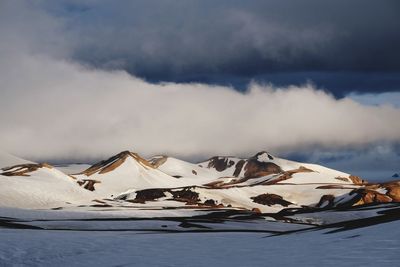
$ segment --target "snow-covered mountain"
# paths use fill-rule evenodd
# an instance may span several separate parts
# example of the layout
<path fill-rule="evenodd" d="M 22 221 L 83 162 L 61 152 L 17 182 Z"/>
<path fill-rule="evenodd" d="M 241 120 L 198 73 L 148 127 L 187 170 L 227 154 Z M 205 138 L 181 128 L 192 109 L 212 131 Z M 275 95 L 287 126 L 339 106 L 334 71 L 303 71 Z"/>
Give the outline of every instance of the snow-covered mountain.
<path fill-rule="evenodd" d="M 47 164 L 26 163 L 8 167 L 2 168 L 0 172 L 0 206 L 23 208 L 52 208 L 60 206 L 65 206 L 71 203 L 85 203 L 93 199 L 93 195 L 87 191 L 77 186 L 76 179 L 67 175 Z"/>
<path fill-rule="evenodd" d="M 176 178 L 164 173 L 153 166 L 152 164 L 135 153 L 124 151 L 106 160 L 100 162 L 77 174 L 73 174 L 72 176 L 77 179 L 78 184 L 88 190 L 93 191 L 105 197 L 113 197 L 113 195 L 118 194 L 127 190 L 137 190 L 156 187 L 178 187 L 183 185 L 184 183 Z"/>
<path fill-rule="evenodd" d="M 166 156 L 156 156 L 147 160 L 132 152 L 125 151 L 100 162 L 78 173 L 68 175 L 47 164 L 25 163 L 3 168 L 0 173 L 0 206 L 28 208 L 36 207 L 45 208 L 90 207 L 99 206 L 139 208 L 143 209 L 150 206 L 154 209 L 174 208 L 179 209 L 239 209 L 265 213 L 276 212 L 289 208 L 321 208 L 348 207 L 364 204 L 395 202 L 400 201 L 400 186 L 398 182 L 371 184 L 355 176 L 314 164 L 301 163 L 278 158 L 264 151 L 258 153 L 247 159 L 232 157 L 216 156 L 199 163 L 192 163 Z"/>

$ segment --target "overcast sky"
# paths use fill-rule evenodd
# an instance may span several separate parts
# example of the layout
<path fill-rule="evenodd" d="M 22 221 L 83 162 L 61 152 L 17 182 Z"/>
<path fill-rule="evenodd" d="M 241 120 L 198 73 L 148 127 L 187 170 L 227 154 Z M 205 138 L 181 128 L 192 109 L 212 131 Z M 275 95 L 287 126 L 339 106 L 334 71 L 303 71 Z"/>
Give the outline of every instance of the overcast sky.
<path fill-rule="evenodd" d="M 38 159 L 72 160 L 77 161 L 99 158 L 127 149 L 135 150 L 147 156 L 161 152 L 190 159 L 199 159 L 217 154 L 251 155 L 260 150 L 268 150 L 279 155 L 323 163 L 347 170 L 369 168 L 390 172 L 400 170 L 400 109 L 399 105 L 400 93 L 400 3 L 396 1 L 306 1 L 0 1 L 0 148 L 15 154 Z"/>
<path fill-rule="evenodd" d="M 331 1 L 310 0 L 268 1 L 238 1 L 232 0 L 210 1 L 145 1 L 76 1 L 75 3 L 54 1 L 42 5 L 52 14 L 65 19 L 65 28 L 69 35 L 73 50 L 71 55 L 75 60 L 98 67 L 124 69 L 131 73 L 152 81 L 188 81 L 229 83 L 244 89 L 250 79 L 266 80 L 280 85 L 299 84 L 311 79 L 318 85 L 340 96 L 349 91 L 399 91 L 400 33 L 400 1 L 341 0 Z"/>

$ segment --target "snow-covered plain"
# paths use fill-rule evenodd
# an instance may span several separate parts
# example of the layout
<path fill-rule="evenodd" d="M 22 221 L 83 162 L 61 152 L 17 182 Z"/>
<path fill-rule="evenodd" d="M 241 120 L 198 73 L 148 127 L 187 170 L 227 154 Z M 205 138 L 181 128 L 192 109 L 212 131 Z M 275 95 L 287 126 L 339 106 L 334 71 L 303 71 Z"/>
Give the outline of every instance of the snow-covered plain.
<path fill-rule="evenodd" d="M 0 229 L 0 266 L 157 266 L 400 266 L 400 221 L 387 223 L 349 231 L 327 234 L 327 230 L 311 231 L 279 236 L 257 233 L 159 233 L 76 231 L 18 230 Z"/>

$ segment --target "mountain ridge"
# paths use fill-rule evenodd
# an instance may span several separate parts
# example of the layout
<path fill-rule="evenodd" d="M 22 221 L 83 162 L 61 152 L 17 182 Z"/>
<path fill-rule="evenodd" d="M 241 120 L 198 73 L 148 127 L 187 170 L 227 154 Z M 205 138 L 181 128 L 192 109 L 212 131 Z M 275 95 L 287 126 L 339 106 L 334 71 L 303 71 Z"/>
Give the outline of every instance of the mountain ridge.
<path fill-rule="evenodd" d="M 376 203 L 400 202 L 400 182 L 380 183 L 369 183 L 362 178 L 318 165 L 287 160 L 274 156 L 265 151 L 261 151 L 248 158 L 240 158 L 229 156 L 214 156 L 205 161 L 193 163 L 167 156 L 156 156 L 146 159 L 131 151 L 124 151 L 99 162 L 80 172 L 68 175 L 47 164 L 22 164 L 4 168 L 0 173 L 0 183 L 5 181 L 4 177 L 12 177 L 15 187 L 11 190 L 17 195 L 22 194 L 17 190 L 30 178 L 30 183 L 35 189 L 36 194 L 42 190 L 42 196 L 31 195 L 25 190 L 23 194 L 26 199 L 44 199 L 46 194 L 55 195 L 50 190 L 61 190 L 56 184 L 58 179 L 67 184 L 76 195 L 72 196 L 73 202 L 64 194 L 55 202 L 43 202 L 43 207 L 54 207 L 55 203 L 67 202 L 66 207 L 91 206 L 127 207 L 143 209 L 150 206 L 156 209 L 172 208 L 177 209 L 202 209 L 206 208 L 219 209 L 242 209 L 261 212 L 277 212 L 286 208 L 322 208 L 347 207 Z M 54 176 L 51 181 L 54 188 L 45 186 L 48 180 L 44 181 L 41 176 L 45 168 L 47 177 Z M 0 207 L 2 197 L 5 193 L 0 189 Z"/>

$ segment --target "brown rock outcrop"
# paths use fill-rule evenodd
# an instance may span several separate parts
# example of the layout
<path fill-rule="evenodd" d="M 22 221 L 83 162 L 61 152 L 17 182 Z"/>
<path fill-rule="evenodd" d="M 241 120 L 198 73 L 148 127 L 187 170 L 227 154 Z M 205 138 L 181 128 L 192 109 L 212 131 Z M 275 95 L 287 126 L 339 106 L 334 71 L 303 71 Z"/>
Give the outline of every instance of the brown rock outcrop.
<path fill-rule="evenodd" d="M 50 169 L 54 167 L 46 163 L 42 163 L 40 164 L 21 164 L 9 167 L 3 168 L 2 169 L 3 172 L 1 173 L 0 174 L 6 176 L 30 176 L 29 173 L 30 173 L 44 167 Z"/>
<path fill-rule="evenodd" d="M 364 180 L 358 176 L 350 175 L 349 178 L 353 183 L 354 184 L 358 185 L 362 185 L 367 183 L 368 182 Z"/>
<path fill-rule="evenodd" d="M 77 183 L 81 186 L 82 186 L 86 189 L 90 191 L 95 191 L 95 185 L 96 183 L 100 183 L 102 182 L 97 180 L 91 179 L 84 179 L 81 181 L 77 181 Z"/>
<path fill-rule="evenodd" d="M 282 206 L 286 207 L 294 203 L 292 203 L 283 199 L 283 197 L 275 194 L 271 194 L 267 193 L 268 194 L 263 194 L 253 197 L 250 198 L 253 199 L 253 202 L 264 205 L 268 205 L 269 206 L 277 204 Z"/>
<path fill-rule="evenodd" d="M 215 168 L 217 171 L 221 172 L 234 165 L 236 163 L 233 161 L 226 157 L 220 157 L 217 156 L 213 157 L 208 160 L 209 162 L 207 167 L 210 168 Z"/>
<path fill-rule="evenodd" d="M 320 199 L 319 203 L 315 206 L 319 207 L 328 208 L 334 207 L 334 204 L 335 196 L 331 195 L 323 195 Z M 325 206 L 324 203 L 325 203 L 327 202 L 327 203 Z"/>
<path fill-rule="evenodd" d="M 141 190 L 136 192 L 136 196 L 134 200 L 136 202 L 140 203 L 144 203 L 147 201 L 153 201 L 159 198 L 165 197 L 164 190 L 162 189 L 144 189 L 146 190 Z"/>
<path fill-rule="evenodd" d="M 293 174 L 298 173 L 310 172 L 314 172 L 314 171 L 303 166 L 301 166 L 297 169 L 291 170 L 283 172 L 279 177 L 270 181 L 267 181 L 261 184 L 266 185 L 268 185 L 275 184 L 282 181 L 292 178 Z"/>

